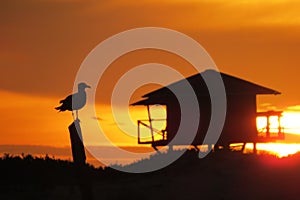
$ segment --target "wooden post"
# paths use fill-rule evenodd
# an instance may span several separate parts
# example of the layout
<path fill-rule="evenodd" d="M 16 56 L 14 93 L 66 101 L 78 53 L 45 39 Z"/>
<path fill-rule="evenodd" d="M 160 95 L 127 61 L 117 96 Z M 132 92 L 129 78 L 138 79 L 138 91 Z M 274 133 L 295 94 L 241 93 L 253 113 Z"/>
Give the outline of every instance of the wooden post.
<path fill-rule="evenodd" d="M 245 149 L 246 145 L 246 142 L 244 142 L 242 146 L 241 152 L 243 153 Z"/>
<path fill-rule="evenodd" d="M 215 145 L 208 145 L 209 149 L 208 148 L 209 151 L 213 149 L 214 152 L 216 152 L 220 150 L 220 146 L 217 144 L 213 144 Z"/>
<path fill-rule="evenodd" d="M 266 137 L 269 138 L 270 138 L 270 117 L 268 114 L 267 118 L 267 122 L 266 133 Z"/>
<path fill-rule="evenodd" d="M 281 133 L 281 122 L 279 114 L 277 117 L 278 127 L 278 132 L 280 136 Z"/>
<path fill-rule="evenodd" d="M 81 199 L 84 200 L 92 200 L 93 198 L 92 192 L 92 187 L 90 181 L 87 177 L 87 172 L 85 167 L 86 161 L 86 156 L 82 138 L 82 134 L 80 125 L 80 121 L 78 118 L 68 127 L 70 134 L 71 146 L 73 159 L 75 166 L 77 170 L 77 175 L 79 183 L 79 187 L 81 192 Z"/>
<path fill-rule="evenodd" d="M 80 126 L 79 119 L 76 119 L 68 128 L 70 133 L 71 147 L 72 151 L 72 155 L 74 163 L 79 166 L 85 165 L 86 161 L 86 156 L 83 143 L 82 140 L 82 135 Z"/>
<path fill-rule="evenodd" d="M 253 153 L 256 154 L 257 154 L 257 143 L 255 141 L 253 144 Z"/>

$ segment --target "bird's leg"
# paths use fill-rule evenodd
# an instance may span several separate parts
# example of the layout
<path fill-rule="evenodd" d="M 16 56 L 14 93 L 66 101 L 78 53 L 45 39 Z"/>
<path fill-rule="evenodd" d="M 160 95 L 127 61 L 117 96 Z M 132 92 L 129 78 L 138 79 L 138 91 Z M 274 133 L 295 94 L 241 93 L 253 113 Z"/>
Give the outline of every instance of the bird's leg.
<path fill-rule="evenodd" d="M 78 120 L 78 110 L 76 110 L 76 120 Z"/>
<path fill-rule="evenodd" d="M 72 116 L 75 122 L 75 118 L 73 110 L 72 112 Z"/>

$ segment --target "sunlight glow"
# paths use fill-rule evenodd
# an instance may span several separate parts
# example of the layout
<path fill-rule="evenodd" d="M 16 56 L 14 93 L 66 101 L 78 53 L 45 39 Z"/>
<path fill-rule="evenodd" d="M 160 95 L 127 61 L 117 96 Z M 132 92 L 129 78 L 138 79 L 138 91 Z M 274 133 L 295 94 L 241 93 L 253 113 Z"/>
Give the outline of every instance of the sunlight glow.
<path fill-rule="evenodd" d="M 300 134 L 300 112 L 283 112 L 283 114 L 281 120 L 281 125 L 284 129 L 284 132 L 289 133 L 296 134 Z M 257 127 L 258 131 L 260 131 L 265 132 L 264 128 L 266 127 L 267 123 L 267 118 L 265 117 L 257 117 L 256 124 L 257 122 Z M 277 132 L 278 130 L 278 118 L 274 116 L 275 117 L 270 117 L 270 126 L 271 132 Z"/>
<path fill-rule="evenodd" d="M 282 121 L 282 125 L 285 129 L 285 132 L 297 134 L 300 134 L 300 113 L 298 112 L 284 112 L 283 114 Z"/>
<path fill-rule="evenodd" d="M 278 143 L 259 143 L 258 142 L 257 147 L 258 154 L 265 153 L 267 153 L 275 155 L 280 158 L 288 156 L 296 153 L 300 151 L 300 144 L 296 144 Z M 253 144 L 250 144 L 250 143 L 246 145 L 246 152 L 248 152 L 252 150 L 253 148 Z"/>
<path fill-rule="evenodd" d="M 281 158 L 289 155 L 294 154 L 300 151 L 300 144 L 292 143 L 260 143 L 258 144 L 257 145 L 257 150 L 260 152 L 273 154 Z M 287 111 L 289 112 L 285 112 L 282 114 L 281 123 L 282 128 L 283 126 L 283 130 L 285 133 L 296 134 L 294 135 L 300 134 L 300 124 L 299 126 L 300 118 L 300 112 L 293 112 Z M 265 133 L 266 131 L 265 127 L 267 126 L 267 118 L 265 117 L 257 117 L 257 128 L 259 132 L 261 132 Z M 277 132 L 278 130 L 278 118 L 276 117 L 270 117 L 270 132 Z M 247 144 L 245 149 L 253 149 L 253 145 L 251 144 Z M 284 140 L 281 142 L 285 142 Z"/>

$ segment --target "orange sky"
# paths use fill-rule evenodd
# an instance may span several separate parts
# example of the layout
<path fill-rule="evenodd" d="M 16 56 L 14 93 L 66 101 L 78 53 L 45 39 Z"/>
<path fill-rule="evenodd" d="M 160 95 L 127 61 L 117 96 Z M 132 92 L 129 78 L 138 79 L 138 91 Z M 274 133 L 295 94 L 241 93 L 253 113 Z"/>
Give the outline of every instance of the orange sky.
<path fill-rule="evenodd" d="M 25 144 L 65 146 L 69 144 L 67 128 L 72 119 L 70 113 L 63 113 L 57 114 L 53 108 L 58 105 L 58 101 L 71 92 L 76 73 L 82 61 L 97 44 L 110 36 L 128 29 L 149 26 L 157 26 L 173 29 L 189 35 L 200 43 L 208 51 L 221 71 L 271 88 L 283 93 L 279 96 L 258 97 L 258 105 L 260 109 L 287 109 L 300 112 L 299 71 L 300 33 L 300 2 L 295 0 L 268 0 L 263 2 L 256 0 L 247 1 L 243 0 L 236 1 L 222 0 L 154 0 L 128 1 L 122 0 L 112 1 L 58 0 L 3 0 L 0 4 L 0 65 L 1 69 L 0 78 L 0 89 L 1 137 L 0 144 Z M 131 53 L 122 57 L 114 62 L 102 81 L 107 84 L 98 90 L 97 97 L 98 108 L 110 102 L 109 93 L 120 76 L 130 68 L 142 63 L 155 62 L 166 64 L 178 69 L 186 76 L 191 75 L 193 71 L 187 70 L 188 65 L 184 60 L 164 52 L 147 50 Z M 110 130 L 118 131 L 107 111 L 101 111 L 98 115 L 102 119 L 103 126 Z M 118 142 L 126 144 L 127 138 L 118 136 Z M 137 93 L 135 98 L 150 89 L 146 88 Z"/>

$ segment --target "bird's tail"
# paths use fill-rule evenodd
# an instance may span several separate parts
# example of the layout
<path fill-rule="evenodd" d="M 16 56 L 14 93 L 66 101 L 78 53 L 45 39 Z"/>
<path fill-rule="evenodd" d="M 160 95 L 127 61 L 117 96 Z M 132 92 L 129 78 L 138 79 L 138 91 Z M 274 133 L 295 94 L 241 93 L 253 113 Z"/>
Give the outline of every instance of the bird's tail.
<path fill-rule="evenodd" d="M 56 110 L 58 110 L 58 112 L 62 112 L 62 110 L 60 106 L 59 107 L 55 107 Z"/>

